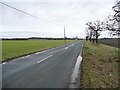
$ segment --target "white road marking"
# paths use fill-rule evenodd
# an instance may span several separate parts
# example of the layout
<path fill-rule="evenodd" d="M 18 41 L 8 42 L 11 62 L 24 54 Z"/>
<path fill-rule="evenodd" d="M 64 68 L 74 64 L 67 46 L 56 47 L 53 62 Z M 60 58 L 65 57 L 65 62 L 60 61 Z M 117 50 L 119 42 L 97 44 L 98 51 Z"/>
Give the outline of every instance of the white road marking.
<path fill-rule="evenodd" d="M 18 59 L 23 59 L 32 55 L 25 55 L 27 56 L 23 56 L 14 60 L 14 61 Z"/>
<path fill-rule="evenodd" d="M 79 55 L 76 62 L 74 69 L 72 74 L 70 83 L 71 83 L 69 87 L 70 88 L 77 88 L 77 87 L 74 83 L 78 82 L 77 81 L 77 78 L 79 73 L 79 69 L 82 59 L 83 58 Z"/>
<path fill-rule="evenodd" d="M 80 55 L 82 55 L 82 50 L 81 48 Z"/>
<path fill-rule="evenodd" d="M 2 64 L 7 64 L 7 62 L 3 62 Z"/>
<path fill-rule="evenodd" d="M 32 56 L 30 55 L 26 55 L 28 56 L 24 56 L 27 57 Z"/>
<path fill-rule="evenodd" d="M 69 48 L 70 47 L 74 46 L 74 44 L 71 44 L 71 45 L 64 48 L 65 50 Z"/>
<path fill-rule="evenodd" d="M 82 54 L 83 49 L 83 45 L 82 43 L 82 47 L 79 55 L 81 56 Z"/>
<path fill-rule="evenodd" d="M 38 63 L 40 63 L 49 58 L 53 56 L 54 55 L 51 55 L 37 62 Z"/>
<path fill-rule="evenodd" d="M 16 59 L 12 60 L 15 61 L 16 61 Z"/>
<path fill-rule="evenodd" d="M 79 66 L 82 60 L 82 57 L 80 56 L 78 56 L 75 66 L 72 76 L 72 78 L 73 76 L 72 81 L 75 81 L 75 79 L 77 76 L 79 71 L 77 70 L 79 70 Z"/>
<path fill-rule="evenodd" d="M 80 71 L 79 70 L 80 65 L 81 65 L 82 58 L 81 54 L 82 56 L 82 48 L 75 64 L 75 66 L 72 74 L 69 88 L 78 88 L 77 83 L 77 78 L 80 78 L 78 74 L 79 74 Z M 82 46 L 83 46 L 83 45 L 82 44 Z"/>
<path fill-rule="evenodd" d="M 38 53 L 43 53 L 49 50 L 48 48 L 48 50 L 44 50 Z"/>
<path fill-rule="evenodd" d="M 21 57 L 18 59 L 22 59 L 26 57 L 24 56 L 25 57 Z"/>
<path fill-rule="evenodd" d="M 74 46 L 75 43 L 71 45 L 72 46 Z"/>
<path fill-rule="evenodd" d="M 69 48 L 67 47 L 65 47 L 65 50 Z"/>
<path fill-rule="evenodd" d="M 41 54 L 48 51 L 50 49 L 46 50 L 45 50 L 38 52 L 34 53 L 37 55 L 37 54 Z"/>
<path fill-rule="evenodd" d="M 36 54 L 40 54 L 40 52 L 36 52 L 38 53 L 34 53 Z"/>

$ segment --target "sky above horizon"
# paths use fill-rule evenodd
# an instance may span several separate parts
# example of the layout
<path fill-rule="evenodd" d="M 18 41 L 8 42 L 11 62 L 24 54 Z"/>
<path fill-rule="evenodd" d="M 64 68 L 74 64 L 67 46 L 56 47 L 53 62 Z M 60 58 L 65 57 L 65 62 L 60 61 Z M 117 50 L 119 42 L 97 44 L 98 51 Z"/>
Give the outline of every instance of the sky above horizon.
<path fill-rule="evenodd" d="M 114 6 L 116 2 L 116 0 L 9 0 L 1 0 L 1 2 L 3 2 L 9 5 L 38 17 L 40 18 L 35 18 L 20 12 L 8 7 L 1 4 L 0 5 L 0 25 L 1 29 L 0 32 L 0 36 L 5 38 L 16 37 L 58 37 L 63 37 L 64 35 L 64 24 L 65 26 L 66 32 L 66 36 L 71 38 L 74 37 L 84 38 L 86 34 L 85 33 L 86 26 L 85 24 L 90 21 L 100 20 L 102 21 L 106 19 L 108 15 L 112 13 L 112 6 Z M 108 32 L 103 32 L 100 37 L 109 37 Z"/>

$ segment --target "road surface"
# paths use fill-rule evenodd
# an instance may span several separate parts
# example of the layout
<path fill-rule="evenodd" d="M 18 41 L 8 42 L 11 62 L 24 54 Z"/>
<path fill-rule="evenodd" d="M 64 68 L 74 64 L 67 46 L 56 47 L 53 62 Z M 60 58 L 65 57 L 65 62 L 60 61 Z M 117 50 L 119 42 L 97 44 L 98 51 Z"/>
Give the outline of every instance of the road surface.
<path fill-rule="evenodd" d="M 73 69 L 75 65 L 77 58 L 78 57 L 81 50 L 82 49 L 83 41 L 79 41 L 74 43 L 68 44 L 54 48 L 50 49 L 40 52 L 38 52 L 34 54 L 25 56 L 26 57 L 17 58 L 9 62 L 5 63 L 2 64 L 2 88 L 68 88 L 70 84 L 71 75 L 73 71 Z"/>

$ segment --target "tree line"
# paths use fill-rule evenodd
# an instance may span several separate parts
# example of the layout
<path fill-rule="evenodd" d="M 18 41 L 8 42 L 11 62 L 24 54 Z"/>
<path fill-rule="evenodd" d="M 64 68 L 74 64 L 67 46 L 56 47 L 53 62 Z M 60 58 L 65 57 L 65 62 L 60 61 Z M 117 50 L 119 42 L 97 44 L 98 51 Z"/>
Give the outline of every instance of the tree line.
<path fill-rule="evenodd" d="M 42 37 L 32 37 L 28 38 L 2 38 L 2 40 L 81 40 L 81 39 L 76 37 L 72 38 L 66 38 L 68 37 L 64 38 L 52 38 L 44 37 L 46 38 Z"/>
<path fill-rule="evenodd" d="M 107 17 L 107 20 L 103 21 L 98 20 L 89 22 L 86 23 L 87 26 L 86 31 L 86 40 L 90 40 L 89 41 L 94 43 L 98 43 L 98 39 L 100 35 L 101 32 L 106 31 L 110 31 L 110 35 L 114 36 L 118 36 L 119 38 L 120 34 L 120 1 L 119 1 L 112 7 L 113 13 Z"/>

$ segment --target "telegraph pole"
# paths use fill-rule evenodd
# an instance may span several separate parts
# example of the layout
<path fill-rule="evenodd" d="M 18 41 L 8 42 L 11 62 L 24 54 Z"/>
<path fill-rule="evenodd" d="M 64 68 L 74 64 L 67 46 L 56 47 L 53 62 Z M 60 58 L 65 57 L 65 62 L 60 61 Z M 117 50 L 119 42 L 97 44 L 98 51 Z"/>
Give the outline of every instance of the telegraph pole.
<path fill-rule="evenodd" d="M 65 28 L 65 24 L 64 27 L 64 41 L 66 45 L 66 39 Z"/>

